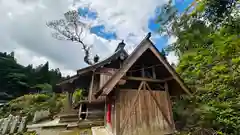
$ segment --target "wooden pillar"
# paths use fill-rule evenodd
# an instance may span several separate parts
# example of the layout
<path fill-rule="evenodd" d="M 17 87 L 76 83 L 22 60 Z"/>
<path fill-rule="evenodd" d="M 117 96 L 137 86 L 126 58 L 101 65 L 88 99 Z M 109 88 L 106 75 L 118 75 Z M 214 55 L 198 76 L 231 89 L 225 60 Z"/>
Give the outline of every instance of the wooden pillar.
<path fill-rule="evenodd" d="M 152 75 L 154 76 L 151 76 L 155 79 L 156 79 L 156 75 L 155 68 L 153 65 L 152 70 Z"/>
<path fill-rule="evenodd" d="M 107 124 L 106 119 L 107 106 L 107 96 L 105 99 L 104 112 L 104 125 L 106 125 Z"/>
<path fill-rule="evenodd" d="M 145 77 L 145 74 L 144 65 L 142 65 L 141 73 L 141 77 Z"/>
<path fill-rule="evenodd" d="M 89 90 L 89 92 L 88 99 L 90 103 L 92 99 L 93 94 L 92 96 L 93 91 L 94 77 L 95 73 L 94 75 L 95 72 L 93 70 L 93 72 L 90 85 Z"/>
<path fill-rule="evenodd" d="M 115 93 L 116 98 L 115 99 L 115 135 L 120 135 L 120 93 L 121 92 L 117 91 Z"/>
<path fill-rule="evenodd" d="M 119 62 L 119 66 L 121 69 L 122 65 L 122 61 Z"/>
<path fill-rule="evenodd" d="M 82 102 L 79 107 L 78 117 L 80 121 L 81 120 L 82 120 L 81 116 L 82 110 Z"/>

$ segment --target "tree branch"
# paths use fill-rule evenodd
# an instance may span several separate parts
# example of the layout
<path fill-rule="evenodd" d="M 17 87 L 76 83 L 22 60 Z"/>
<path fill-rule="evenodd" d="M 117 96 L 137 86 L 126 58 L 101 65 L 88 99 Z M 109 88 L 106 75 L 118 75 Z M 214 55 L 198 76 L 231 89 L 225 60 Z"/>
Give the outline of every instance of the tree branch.
<path fill-rule="evenodd" d="M 80 43 L 85 54 L 84 59 L 84 60 L 88 65 L 92 65 L 96 62 L 98 62 L 99 61 L 95 61 L 97 58 L 95 60 L 90 59 L 90 55 L 91 45 L 88 45 L 84 43 L 82 38 L 81 37 L 82 34 L 83 36 L 84 28 L 86 28 L 86 24 L 83 24 L 85 23 L 79 21 L 78 11 L 69 11 L 68 12 L 63 15 L 65 15 L 65 19 L 55 20 L 48 22 L 47 25 L 50 28 L 54 29 L 56 31 L 52 33 L 53 37 L 59 40 L 71 40 L 72 42 L 76 42 Z M 98 57 L 98 60 L 100 58 L 96 55 L 95 57 Z"/>

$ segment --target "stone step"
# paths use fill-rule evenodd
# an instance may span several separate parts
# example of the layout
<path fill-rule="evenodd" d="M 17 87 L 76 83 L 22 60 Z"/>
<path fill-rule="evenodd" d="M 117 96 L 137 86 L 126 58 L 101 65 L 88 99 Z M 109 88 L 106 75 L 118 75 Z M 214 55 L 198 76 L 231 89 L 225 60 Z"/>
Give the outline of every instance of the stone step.
<path fill-rule="evenodd" d="M 91 128 L 92 132 L 92 135 L 110 135 L 107 131 L 105 127 L 101 126 L 97 127 L 93 127 Z"/>
<path fill-rule="evenodd" d="M 75 122 L 79 121 L 79 118 L 78 117 L 75 117 L 71 118 L 60 118 L 60 122 L 59 120 L 60 123 L 67 122 Z"/>
<path fill-rule="evenodd" d="M 58 116 L 60 120 L 59 122 L 61 123 L 64 122 L 75 122 L 79 121 L 78 114 L 74 112 L 73 112 L 66 114 L 62 114 L 58 115 Z"/>
<path fill-rule="evenodd" d="M 59 118 L 73 118 L 78 117 L 78 114 L 61 114 L 63 115 L 58 115 Z"/>
<path fill-rule="evenodd" d="M 85 128 L 90 128 L 94 126 L 103 126 L 104 124 L 104 123 L 103 119 L 98 119 L 100 120 L 85 120 L 79 121 L 78 125 L 80 126 L 78 127 Z"/>

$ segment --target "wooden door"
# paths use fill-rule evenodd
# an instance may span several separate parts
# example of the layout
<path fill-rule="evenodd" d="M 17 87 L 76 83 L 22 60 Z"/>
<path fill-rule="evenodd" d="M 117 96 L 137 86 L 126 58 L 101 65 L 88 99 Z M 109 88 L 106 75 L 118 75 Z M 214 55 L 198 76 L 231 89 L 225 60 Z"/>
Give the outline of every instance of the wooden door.
<path fill-rule="evenodd" d="M 166 133 L 169 133 L 172 129 L 171 124 L 172 124 L 169 111 L 167 97 L 166 99 L 167 93 L 164 91 L 152 91 L 148 89 L 145 89 L 149 86 L 146 86 L 145 82 L 139 88 L 141 89 L 136 90 L 120 90 L 119 101 L 120 99 L 120 108 L 119 112 L 120 118 L 120 133 L 116 135 L 158 135 Z"/>

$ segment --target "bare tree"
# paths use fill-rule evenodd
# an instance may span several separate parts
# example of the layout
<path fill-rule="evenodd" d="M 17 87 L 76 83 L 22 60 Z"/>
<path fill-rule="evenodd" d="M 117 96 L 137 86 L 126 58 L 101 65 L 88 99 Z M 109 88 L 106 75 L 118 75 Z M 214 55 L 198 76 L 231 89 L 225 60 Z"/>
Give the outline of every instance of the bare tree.
<path fill-rule="evenodd" d="M 53 37 L 60 40 L 69 40 L 73 42 L 77 42 L 80 43 L 85 54 L 84 59 L 84 60 L 88 65 L 92 65 L 97 62 L 98 62 L 99 58 L 99 57 L 97 54 L 92 61 L 92 59 L 90 59 L 90 51 L 92 47 L 92 45 L 87 45 L 87 44 L 83 42 L 83 40 L 86 34 L 84 36 L 84 29 L 87 29 L 88 27 L 87 25 L 79 20 L 79 16 L 77 11 L 73 10 L 74 11 L 69 11 L 64 14 L 64 19 L 49 21 L 51 22 L 47 22 L 47 26 L 50 28 L 54 29 L 55 31 L 56 32 L 52 33 Z"/>

